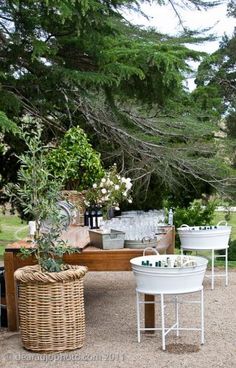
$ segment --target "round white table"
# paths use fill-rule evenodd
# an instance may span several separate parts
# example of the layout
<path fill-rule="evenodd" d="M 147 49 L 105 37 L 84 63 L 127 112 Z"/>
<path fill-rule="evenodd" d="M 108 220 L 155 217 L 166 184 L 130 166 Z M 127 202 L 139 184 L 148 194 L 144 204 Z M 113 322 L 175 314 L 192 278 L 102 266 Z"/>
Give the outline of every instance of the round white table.
<path fill-rule="evenodd" d="M 214 287 L 215 277 L 225 277 L 225 284 L 227 287 L 228 283 L 228 250 L 229 246 L 211 245 L 209 247 L 203 246 L 202 247 L 200 243 L 199 245 L 193 245 L 195 246 L 187 245 L 181 246 L 181 253 L 182 255 L 184 251 L 196 251 L 196 253 L 206 251 L 211 251 L 211 276 L 210 274 L 211 280 L 211 288 L 213 291 Z M 225 260 L 225 273 L 221 274 L 215 274 L 214 265 L 215 267 L 215 259 L 218 258 L 224 258 Z M 221 254 L 215 254 L 216 249 L 217 250 L 224 250 L 226 254 L 219 255 Z M 208 277 L 208 275 L 205 276 Z"/>

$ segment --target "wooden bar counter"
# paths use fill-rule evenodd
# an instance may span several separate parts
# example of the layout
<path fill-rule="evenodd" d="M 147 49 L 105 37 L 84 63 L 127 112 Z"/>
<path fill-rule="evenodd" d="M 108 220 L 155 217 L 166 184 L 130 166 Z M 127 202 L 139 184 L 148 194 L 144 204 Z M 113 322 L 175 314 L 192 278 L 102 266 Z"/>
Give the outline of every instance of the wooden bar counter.
<path fill-rule="evenodd" d="M 88 245 L 82 248 L 80 253 L 78 252 L 64 256 L 64 262 L 68 264 L 80 265 L 84 265 L 88 267 L 89 271 L 131 271 L 130 259 L 143 255 L 143 249 L 128 249 L 128 248 L 112 250 L 103 250 Z M 15 270 L 23 266 L 36 264 L 36 258 L 31 256 L 24 260 L 20 255 L 20 248 L 25 247 L 30 248 L 32 244 L 23 240 L 6 246 L 4 257 L 5 274 L 6 296 L 8 323 L 8 329 L 15 332 L 18 328 L 17 314 L 17 292 L 14 277 Z M 175 241 L 175 231 L 173 226 L 169 231 L 166 237 L 164 236 L 160 241 L 165 247 L 166 253 L 170 254 L 174 253 Z M 154 304 L 147 304 L 145 310 L 145 327 L 153 327 L 155 322 L 154 315 Z M 149 301 L 153 300 L 154 296 L 146 296 Z M 81 244 L 75 244 L 79 249 Z"/>

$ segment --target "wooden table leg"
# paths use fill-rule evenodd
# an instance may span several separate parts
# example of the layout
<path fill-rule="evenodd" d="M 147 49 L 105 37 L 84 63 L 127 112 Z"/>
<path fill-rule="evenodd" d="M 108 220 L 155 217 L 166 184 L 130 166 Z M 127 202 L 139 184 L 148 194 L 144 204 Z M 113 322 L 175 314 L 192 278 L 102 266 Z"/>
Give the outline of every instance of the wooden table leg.
<path fill-rule="evenodd" d="M 144 305 L 145 323 L 145 327 L 148 328 L 154 328 L 155 326 L 155 302 L 154 304 L 155 297 L 152 295 L 146 295 L 146 293 L 144 297 L 146 302 L 152 302 L 154 303 L 146 304 Z M 166 251 L 167 254 L 174 254 L 175 248 L 175 228 L 173 225 L 171 239 L 170 238 L 170 243 Z M 156 331 L 146 331 L 149 333 L 153 333 Z"/>
<path fill-rule="evenodd" d="M 174 254 L 175 252 L 175 228 L 173 225 L 172 230 L 172 236 L 170 244 L 166 250 L 166 254 Z"/>
<path fill-rule="evenodd" d="M 144 299 L 145 297 L 145 302 L 152 302 L 154 303 L 146 304 L 144 305 L 145 323 L 145 328 L 154 328 L 155 326 L 155 308 L 154 299 L 155 299 L 154 295 L 149 295 L 145 294 Z M 147 331 L 147 333 L 155 333 L 155 331 Z"/>
<path fill-rule="evenodd" d="M 5 252 L 4 257 L 5 277 L 6 293 L 7 313 L 8 323 L 8 327 L 9 331 L 15 331 L 18 329 L 17 322 L 16 299 L 16 293 L 14 275 L 14 256 L 13 252 Z"/>

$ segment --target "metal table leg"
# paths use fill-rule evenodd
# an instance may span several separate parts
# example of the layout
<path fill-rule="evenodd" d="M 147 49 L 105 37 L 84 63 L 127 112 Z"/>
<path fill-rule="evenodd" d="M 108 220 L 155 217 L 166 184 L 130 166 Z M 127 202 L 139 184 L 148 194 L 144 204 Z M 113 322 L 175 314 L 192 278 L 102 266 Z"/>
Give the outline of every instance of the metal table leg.
<path fill-rule="evenodd" d="M 214 249 L 212 249 L 212 263 L 211 268 L 212 266 L 211 274 L 212 278 L 211 283 L 211 288 L 213 291 L 214 287 L 214 276 L 215 278 L 214 273 L 214 264 L 215 258 Z"/>
<path fill-rule="evenodd" d="M 164 296 L 165 295 L 161 294 L 161 320 L 162 336 L 162 348 L 164 351 L 166 347 L 165 346 L 165 313 L 164 308 L 165 310 L 164 301 Z"/>
<path fill-rule="evenodd" d="M 204 292 L 202 288 L 201 293 L 201 305 L 200 303 L 201 307 L 201 344 L 204 344 Z"/>
<path fill-rule="evenodd" d="M 139 304 L 140 306 L 139 299 L 139 293 L 140 292 L 136 291 L 136 299 L 137 315 L 137 326 L 138 342 L 140 343 L 141 336 L 140 335 L 140 309 Z"/>
<path fill-rule="evenodd" d="M 226 248 L 225 251 L 225 270 L 226 276 L 225 285 L 228 286 L 228 248 Z"/>
<path fill-rule="evenodd" d="M 179 336 L 179 331 L 200 331 L 200 338 L 201 344 L 204 344 L 204 299 L 203 288 L 195 291 L 200 291 L 201 295 L 200 300 L 188 301 L 179 301 L 177 294 L 174 297 L 173 302 L 175 309 L 175 322 L 171 327 L 166 327 L 165 318 L 165 307 L 164 298 L 165 294 L 161 293 L 155 295 L 160 295 L 161 317 L 161 327 L 156 327 L 148 328 L 140 326 L 140 304 L 145 304 L 150 302 L 144 300 L 144 301 L 140 300 L 140 295 L 145 293 L 136 290 L 137 315 L 137 323 L 138 343 L 141 339 L 141 331 L 160 331 L 162 340 L 162 349 L 166 351 L 166 336 L 172 331 L 176 331 L 176 335 Z M 201 325 L 198 327 L 179 327 L 179 304 L 200 304 L 200 315 Z M 191 292 L 189 293 L 194 293 L 195 292 Z"/>
<path fill-rule="evenodd" d="M 175 296 L 175 313 L 176 329 L 176 335 L 178 338 L 179 334 L 179 311 L 178 298 L 179 297 Z"/>

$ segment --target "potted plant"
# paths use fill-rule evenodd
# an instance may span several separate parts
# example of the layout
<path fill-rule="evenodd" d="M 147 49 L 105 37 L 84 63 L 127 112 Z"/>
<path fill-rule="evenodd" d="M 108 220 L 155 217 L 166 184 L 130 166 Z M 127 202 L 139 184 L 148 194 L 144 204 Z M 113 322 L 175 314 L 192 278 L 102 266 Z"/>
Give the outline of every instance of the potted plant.
<path fill-rule="evenodd" d="M 7 190 L 11 197 L 21 205 L 25 214 L 30 214 L 36 225 L 36 229 L 32 247 L 28 249 L 20 249 L 24 257 L 34 253 L 37 260 L 37 265 L 24 267 L 15 271 L 15 277 L 19 287 L 18 303 L 19 311 L 19 322 L 23 346 L 27 349 L 34 351 L 61 351 L 79 348 L 83 345 L 85 333 L 85 325 L 83 291 L 83 278 L 88 268 L 81 266 L 72 266 L 63 264 L 62 258 L 65 253 L 70 253 L 74 251 L 60 237 L 63 229 L 64 219 L 59 208 L 58 203 L 62 182 L 52 176 L 47 166 L 45 151 L 48 147 L 42 147 L 41 140 L 42 128 L 37 124 L 32 133 L 22 129 L 21 134 L 28 151 L 19 157 L 20 166 L 17 184 L 8 185 Z"/>

